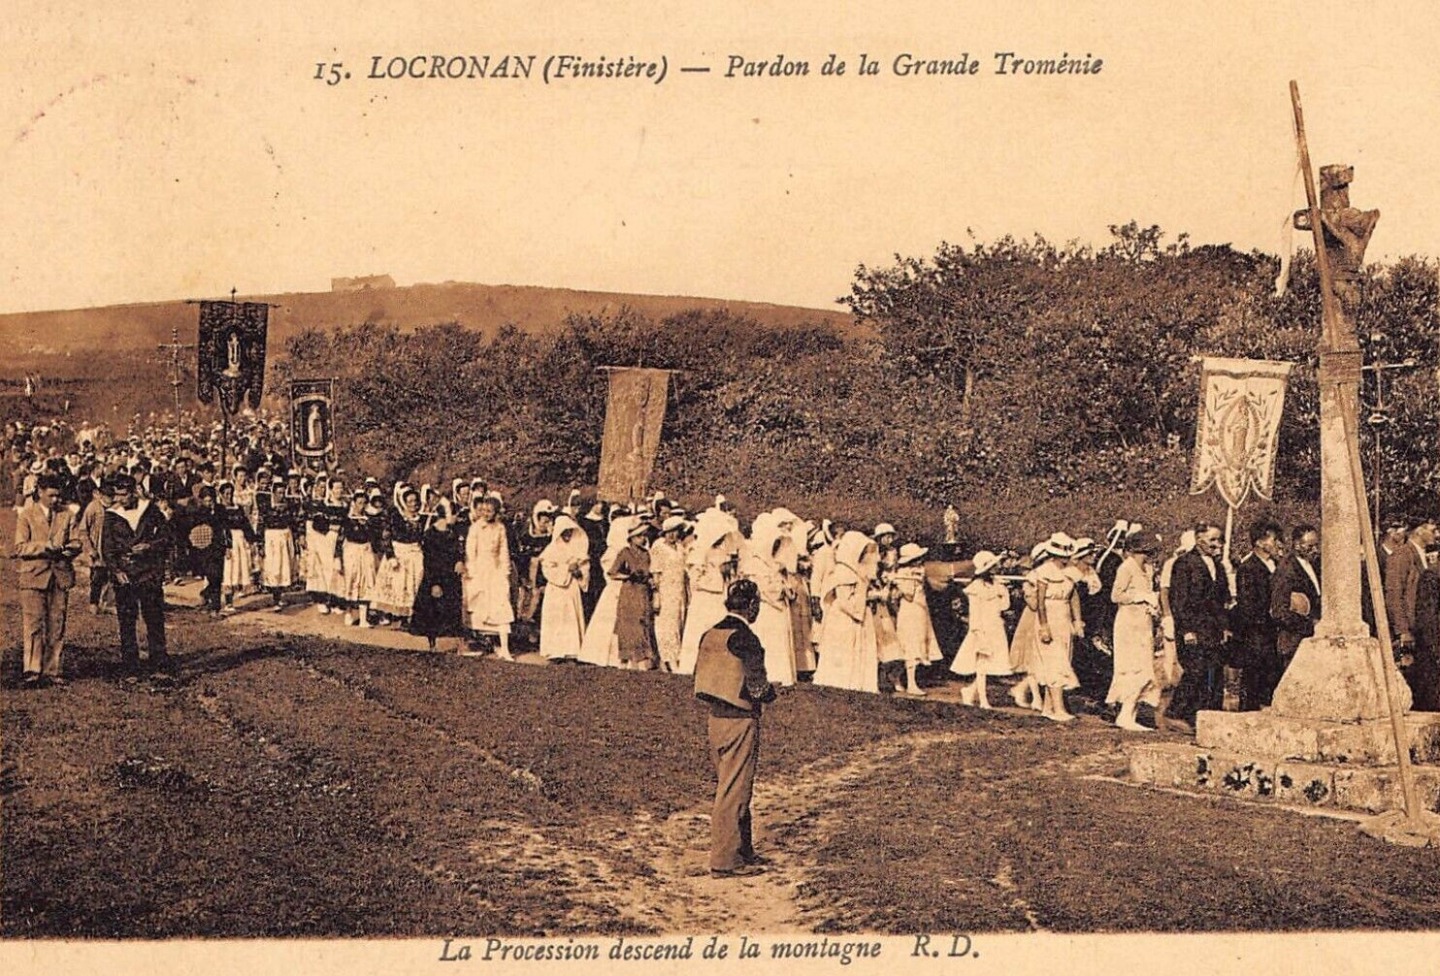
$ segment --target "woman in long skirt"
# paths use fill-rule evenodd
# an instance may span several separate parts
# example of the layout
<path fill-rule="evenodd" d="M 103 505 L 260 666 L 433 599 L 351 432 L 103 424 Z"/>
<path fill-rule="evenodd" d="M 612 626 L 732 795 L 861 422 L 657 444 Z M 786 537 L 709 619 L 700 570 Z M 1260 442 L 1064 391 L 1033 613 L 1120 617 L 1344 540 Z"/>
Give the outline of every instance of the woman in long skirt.
<path fill-rule="evenodd" d="M 388 522 L 386 562 L 388 566 L 383 572 L 383 582 L 377 585 L 378 591 L 374 607 L 380 612 L 402 621 L 409 619 L 425 569 L 422 545 L 425 520 L 421 517 L 419 492 L 410 485 L 399 485 L 396 490 L 397 506 L 388 515 Z"/>
<path fill-rule="evenodd" d="M 951 665 L 951 671 L 962 676 L 973 676 L 973 680 L 962 688 L 961 699 L 963 704 L 991 709 L 987 691 L 987 680 L 989 675 L 1007 675 L 1011 673 L 1003 613 L 1010 607 L 1010 592 L 1003 582 L 993 579 L 993 571 L 1000 560 L 993 552 L 982 550 L 973 557 L 973 577 L 963 590 L 967 599 L 968 630 Z"/>
<path fill-rule="evenodd" d="M 1043 691 L 1041 714 L 1054 722 L 1069 722 L 1075 718 L 1066 708 L 1062 692 L 1080 686 L 1072 665 L 1073 643 L 1079 620 L 1079 602 L 1074 575 L 1068 571 L 1068 559 L 1073 552 L 1074 540 L 1062 533 L 1055 533 L 1046 544 L 1046 559 L 1036 571 L 1037 601 L 1034 651 L 1035 667 L 1033 672 Z"/>
<path fill-rule="evenodd" d="M 716 508 L 704 511 L 697 521 L 696 533 L 687 561 L 687 574 L 690 596 L 682 639 L 679 673 L 693 675 L 702 635 L 726 617 L 725 595 L 731 576 L 734 556 L 738 549 L 738 529 L 733 519 Z"/>
<path fill-rule="evenodd" d="M 584 663 L 600 666 L 619 667 L 621 663 L 616 632 L 620 594 L 625 582 L 611 575 L 611 570 L 628 544 L 629 530 L 639 521 L 632 516 L 625 515 L 617 518 L 611 523 L 606 536 L 604 550 L 599 560 L 599 567 L 604 576 L 605 583 L 586 628 L 578 660 Z"/>
<path fill-rule="evenodd" d="M 754 521 L 748 549 L 739 567 L 741 575 L 755 582 L 760 595 L 761 604 L 757 618 L 751 627 L 765 651 L 765 665 L 767 677 L 775 685 L 788 686 L 796 683 L 793 624 L 789 607 L 795 596 L 783 571 L 787 558 L 785 547 L 794 545 L 789 536 L 769 513 L 764 513 Z"/>
<path fill-rule="evenodd" d="M 622 666 L 637 670 L 650 670 L 657 658 L 654 635 L 653 599 L 651 566 L 648 548 L 650 530 L 648 524 L 637 520 L 628 530 L 628 542 L 611 567 L 609 575 L 621 584 L 616 610 L 615 634 L 617 653 Z"/>
<path fill-rule="evenodd" d="M 545 587 L 545 593 L 540 608 L 540 654 L 549 661 L 574 661 L 579 655 L 585 631 L 582 594 L 589 582 L 589 556 L 588 537 L 571 516 L 560 513 L 556 518 L 550 543 L 540 555 L 540 569 Z"/>
<path fill-rule="evenodd" d="M 828 576 L 821 599 L 825 622 L 818 648 L 819 662 L 812 681 L 815 685 L 878 693 L 878 652 L 875 626 L 868 595 L 869 587 L 878 572 L 878 551 L 875 543 L 862 533 L 852 531 L 844 534 L 836 545 L 836 564 Z"/>
<path fill-rule="evenodd" d="M 245 593 L 253 584 L 252 544 L 256 536 L 248 515 L 235 502 L 235 488 L 230 482 L 221 482 L 218 493 L 218 503 L 228 527 L 230 538 L 226 551 L 222 573 L 222 613 L 234 613 L 234 598 Z"/>
<path fill-rule="evenodd" d="M 895 617 L 896 636 L 904 657 L 906 672 L 906 694 L 921 697 L 925 694 L 918 683 L 917 670 L 919 666 L 932 664 L 943 657 L 934 631 L 927 600 L 924 568 L 921 561 L 929 550 L 917 545 L 908 543 L 900 549 L 898 561 L 893 577 L 893 587 L 899 601 Z"/>
<path fill-rule="evenodd" d="M 1041 710 L 1042 694 L 1036 671 L 1035 635 L 1038 606 L 1037 597 L 1038 591 L 1037 574 L 1041 563 L 1045 558 L 1046 542 L 1035 545 L 1030 554 L 1031 568 L 1024 574 L 1022 589 L 1024 606 L 1010 642 L 1009 664 L 1012 672 L 1023 677 L 1010 689 L 1010 695 L 1018 707 Z"/>
<path fill-rule="evenodd" d="M 466 544 L 465 602 L 469 629 L 473 632 L 494 634 L 498 641 L 497 656 L 503 660 L 513 660 L 509 651 L 509 634 L 514 615 L 510 599 L 510 585 L 512 566 L 505 527 L 499 519 L 499 501 L 483 496 L 475 498 Z M 471 656 L 479 651 L 467 651 Z"/>
<path fill-rule="evenodd" d="M 685 556 L 680 537 L 686 524 L 682 517 L 672 515 L 663 522 L 661 537 L 650 546 L 650 558 L 656 598 L 655 625 L 656 643 L 661 665 L 667 672 L 678 671 L 680 660 L 682 633 L 686 610 L 687 596 L 685 569 Z"/>
<path fill-rule="evenodd" d="M 376 528 L 367 512 L 367 496 L 363 490 L 356 490 L 352 496 L 350 510 L 342 521 L 340 532 L 340 555 L 341 597 L 346 610 L 344 621 L 349 626 L 370 627 L 369 608 L 374 593 L 377 564 L 375 544 L 377 536 Z"/>
<path fill-rule="evenodd" d="M 455 530 L 455 522 L 445 513 L 440 513 L 423 532 L 420 543 L 423 565 L 423 572 L 412 603 L 409 625 L 410 632 L 426 638 L 430 649 L 435 650 L 438 637 L 459 637 L 463 635 L 462 619 L 463 587 L 461 574 L 465 556 L 464 541 Z"/>
<path fill-rule="evenodd" d="M 270 495 L 270 504 L 262 513 L 264 555 L 261 570 L 261 584 L 272 593 L 275 611 L 283 608 L 282 593 L 293 585 L 299 577 L 294 530 L 297 513 L 292 509 L 290 500 L 283 495 L 284 479 L 275 478 L 272 482 L 273 489 Z"/>
<path fill-rule="evenodd" d="M 343 518 L 343 509 L 337 513 L 335 507 L 342 487 L 321 476 L 312 487 L 312 494 L 305 510 L 305 588 L 320 614 L 329 614 L 335 601 L 336 579 L 336 551 L 339 532 L 339 516 Z"/>
<path fill-rule="evenodd" d="M 1159 699 L 1155 668 L 1155 623 L 1159 609 L 1150 560 L 1158 550 L 1154 539 L 1141 536 L 1126 541 L 1126 558 L 1121 562 L 1109 596 L 1117 608 L 1114 623 L 1113 674 L 1106 702 L 1121 705 L 1115 726 L 1132 731 L 1152 731 L 1137 721 L 1135 712 L 1138 701 L 1157 706 Z"/>

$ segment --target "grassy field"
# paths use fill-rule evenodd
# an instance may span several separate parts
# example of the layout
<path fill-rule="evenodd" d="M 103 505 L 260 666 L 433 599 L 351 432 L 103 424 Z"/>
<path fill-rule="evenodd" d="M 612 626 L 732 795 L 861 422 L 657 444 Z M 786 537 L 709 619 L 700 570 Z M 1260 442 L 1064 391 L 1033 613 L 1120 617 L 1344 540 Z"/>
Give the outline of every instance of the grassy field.
<path fill-rule="evenodd" d="M 9 937 L 337 936 L 726 932 L 1141 931 L 1434 928 L 1440 919 L 1440 852 L 1384 847 L 1359 835 L 1352 824 L 1241 804 L 1130 788 L 1109 778 L 1123 767 L 1122 736 L 1093 715 L 1062 729 L 1021 713 L 971 711 L 942 700 L 889 700 L 802 686 L 767 714 L 757 810 L 761 844 L 776 866 L 760 878 L 718 883 L 705 874 L 710 773 L 702 717 L 684 678 L 575 667 L 534 667 L 267 633 L 177 610 L 170 615 L 173 648 L 186 667 L 183 685 L 169 694 L 116 680 L 113 617 L 73 616 L 68 689 L 17 690 L 19 619 L 9 565 L 0 578 L 4 687 L 0 691 L 0 936 Z"/>

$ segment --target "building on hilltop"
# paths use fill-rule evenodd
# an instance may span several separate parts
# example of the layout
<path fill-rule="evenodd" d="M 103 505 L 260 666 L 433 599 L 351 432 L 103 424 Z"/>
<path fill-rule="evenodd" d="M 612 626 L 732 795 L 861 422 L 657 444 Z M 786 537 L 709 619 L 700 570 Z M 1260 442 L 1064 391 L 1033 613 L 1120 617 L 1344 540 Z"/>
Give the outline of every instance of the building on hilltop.
<path fill-rule="evenodd" d="M 331 279 L 331 292 L 360 291 L 378 289 L 392 289 L 396 287 L 394 279 L 389 274 L 349 277 L 336 277 Z"/>

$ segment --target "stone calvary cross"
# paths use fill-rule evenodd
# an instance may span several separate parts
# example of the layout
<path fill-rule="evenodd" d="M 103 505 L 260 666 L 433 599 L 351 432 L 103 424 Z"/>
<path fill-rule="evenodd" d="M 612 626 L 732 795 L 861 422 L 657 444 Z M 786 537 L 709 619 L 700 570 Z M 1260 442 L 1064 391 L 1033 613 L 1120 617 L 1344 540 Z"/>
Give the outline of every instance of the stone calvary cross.
<path fill-rule="evenodd" d="M 1350 205 L 1348 190 L 1354 171 L 1348 166 L 1322 166 L 1318 196 L 1309 157 L 1298 87 L 1290 83 L 1298 153 L 1305 180 L 1308 208 L 1294 216 L 1295 227 L 1313 232 L 1323 314 L 1319 352 L 1322 542 L 1320 618 L 1312 636 L 1302 641 L 1274 693 L 1271 706 L 1258 712 L 1200 711 L 1196 717 L 1194 743 L 1143 742 L 1129 747 L 1131 778 L 1138 782 L 1252 796 L 1287 803 L 1379 812 L 1361 824 L 1367 834 L 1400 844 L 1440 846 L 1440 818 L 1427 809 L 1440 799 L 1440 713 L 1408 713 L 1413 695 L 1395 665 L 1359 451 L 1358 420 L 1362 358 L 1355 327 L 1359 276 L 1368 242 L 1379 218 L 1378 211 L 1362 211 Z M 1362 616 L 1361 570 L 1368 580 L 1375 620 L 1374 635 Z"/>
<path fill-rule="evenodd" d="M 1322 544 L 1321 616 L 1311 637 L 1302 642 L 1276 690 L 1271 711 L 1276 718 L 1313 724 L 1317 730 L 1368 742 L 1355 753 L 1375 761 L 1397 763 L 1404 808 L 1375 818 L 1366 829 L 1376 835 L 1422 843 L 1438 835 L 1431 817 L 1421 809 L 1410 760 L 1410 735 L 1405 715 L 1412 703 L 1411 691 L 1396 667 L 1383 597 L 1374 530 L 1365 493 L 1358 436 L 1358 421 L 1362 358 L 1354 320 L 1359 301 L 1358 280 L 1366 249 L 1380 214 L 1351 207 L 1349 197 L 1352 166 L 1322 165 L 1318 201 L 1297 84 L 1290 84 L 1298 152 L 1306 188 L 1308 208 L 1294 215 L 1295 228 L 1313 232 L 1322 303 L 1322 324 L 1319 354 Z M 1362 616 L 1361 568 L 1366 572 L 1376 623 L 1374 636 Z"/>

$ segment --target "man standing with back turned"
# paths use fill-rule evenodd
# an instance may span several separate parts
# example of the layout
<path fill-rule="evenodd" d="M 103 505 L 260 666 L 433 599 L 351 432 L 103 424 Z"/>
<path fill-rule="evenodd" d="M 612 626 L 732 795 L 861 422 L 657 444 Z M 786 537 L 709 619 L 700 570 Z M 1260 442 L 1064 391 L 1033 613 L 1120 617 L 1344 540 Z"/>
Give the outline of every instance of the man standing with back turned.
<path fill-rule="evenodd" d="M 759 754 L 762 706 L 777 696 L 765 672 L 763 646 L 751 629 L 760 609 L 760 594 L 754 582 L 744 578 L 729 585 L 725 602 L 728 616 L 702 636 L 695 669 L 695 695 L 709 704 L 708 737 L 717 775 L 717 789 L 711 823 L 710 871 L 714 877 L 747 876 L 763 872 L 763 860 L 754 852 L 750 806 Z"/>

